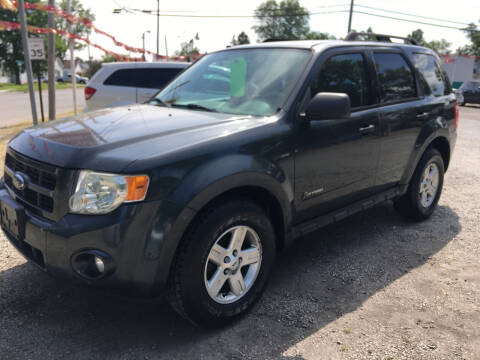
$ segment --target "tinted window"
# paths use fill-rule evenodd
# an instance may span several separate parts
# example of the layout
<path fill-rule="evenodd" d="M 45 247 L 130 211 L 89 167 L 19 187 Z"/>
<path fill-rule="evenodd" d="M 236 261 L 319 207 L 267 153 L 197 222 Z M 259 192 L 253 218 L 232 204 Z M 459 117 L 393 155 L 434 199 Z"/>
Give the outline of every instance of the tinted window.
<path fill-rule="evenodd" d="M 350 98 L 352 107 L 359 107 L 369 104 L 368 88 L 365 62 L 362 54 L 343 54 L 334 56 L 328 59 L 323 66 L 317 78 L 313 82 L 311 86 L 312 96 L 320 92 L 336 92 L 348 94 Z"/>
<path fill-rule="evenodd" d="M 104 81 L 104 85 L 121 86 L 131 86 L 129 87 L 135 86 L 134 83 L 134 69 L 122 69 L 114 72 Z"/>
<path fill-rule="evenodd" d="M 374 53 L 374 57 L 381 95 L 381 102 L 397 101 L 415 97 L 417 96 L 414 77 L 412 71 L 404 59 L 400 54 L 388 53 Z"/>
<path fill-rule="evenodd" d="M 148 88 L 161 89 L 183 69 L 175 69 L 141 68 L 139 69 L 121 69 L 114 72 L 104 81 L 104 85 L 121 86 L 133 87 Z"/>
<path fill-rule="evenodd" d="M 442 70 L 435 59 L 434 56 L 425 54 L 414 54 L 412 58 L 415 66 L 420 72 L 420 81 L 422 85 L 425 90 L 425 94 L 428 95 L 441 96 L 450 93 L 448 84 Z"/>

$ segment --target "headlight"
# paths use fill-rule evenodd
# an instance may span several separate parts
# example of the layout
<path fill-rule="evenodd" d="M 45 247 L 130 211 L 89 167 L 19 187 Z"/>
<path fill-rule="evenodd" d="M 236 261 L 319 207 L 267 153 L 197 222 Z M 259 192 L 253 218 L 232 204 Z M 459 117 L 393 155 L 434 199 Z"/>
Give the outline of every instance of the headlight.
<path fill-rule="evenodd" d="M 149 183 L 149 177 L 145 175 L 129 176 L 103 173 L 85 170 L 81 170 L 78 178 L 75 193 L 70 197 L 69 204 L 71 213 L 86 214 L 106 214 L 118 208 L 122 203 L 140 201 L 144 200 L 145 198 Z"/>

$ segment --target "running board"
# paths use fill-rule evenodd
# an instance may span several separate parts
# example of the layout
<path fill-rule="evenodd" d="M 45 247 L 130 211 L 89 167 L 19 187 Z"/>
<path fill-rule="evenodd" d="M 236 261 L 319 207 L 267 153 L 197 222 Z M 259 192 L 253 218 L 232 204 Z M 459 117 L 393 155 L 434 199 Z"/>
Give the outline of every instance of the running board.
<path fill-rule="evenodd" d="M 307 221 L 293 227 L 292 231 L 293 235 L 293 238 L 298 238 L 314 231 L 331 223 L 339 221 L 347 217 L 367 209 L 385 201 L 389 200 L 404 194 L 408 187 L 403 185 L 388 190 L 370 197 L 354 203 L 343 208 Z"/>

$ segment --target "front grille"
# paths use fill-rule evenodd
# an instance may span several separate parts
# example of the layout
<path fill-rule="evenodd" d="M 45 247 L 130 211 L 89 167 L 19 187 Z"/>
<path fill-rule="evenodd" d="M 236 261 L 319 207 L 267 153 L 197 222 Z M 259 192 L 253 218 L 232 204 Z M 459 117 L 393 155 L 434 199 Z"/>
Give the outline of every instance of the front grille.
<path fill-rule="evenodd" d="M 48 170 L 47 167 L 28 159 L 24 159 L 20 156 L 13 156 L 7 152 L 5 160 L 5 170 L 4 179 L 5 183 L 25 205 L 51 213 L 54 211 L 54 200 L 53 193 L 57 184 L 57 179 L 54 167 Z M 28 179 L 26 187 L 22 190 L 17 189 L 13 184 L 13 177 L 16 172 L 26 175 Z"/>

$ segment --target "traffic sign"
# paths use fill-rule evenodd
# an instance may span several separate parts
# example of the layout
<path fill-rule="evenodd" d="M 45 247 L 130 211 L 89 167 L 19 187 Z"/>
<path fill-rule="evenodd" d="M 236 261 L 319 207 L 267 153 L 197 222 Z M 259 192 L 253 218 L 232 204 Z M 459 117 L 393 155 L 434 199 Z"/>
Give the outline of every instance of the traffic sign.
<path fill-rule="evenodd" d="M 46 59 L 44 47 L 44 42 L 43 38 L 28 38 L 30 53 L 31 60 L 44 60 Z"/>

